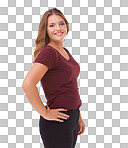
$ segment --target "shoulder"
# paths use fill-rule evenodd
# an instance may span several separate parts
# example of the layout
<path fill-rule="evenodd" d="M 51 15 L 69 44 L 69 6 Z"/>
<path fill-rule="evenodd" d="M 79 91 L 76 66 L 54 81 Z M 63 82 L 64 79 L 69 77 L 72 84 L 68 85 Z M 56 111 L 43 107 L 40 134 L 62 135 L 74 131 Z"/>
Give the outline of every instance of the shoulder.
<path fill-rule="evenodd" d="M 43 64 L 47 66 L 48 67 L 50 68 L 48 69 L 52 69 L 57 62 L 58 61 L 58 57 L 54 51 L 50 48 L 46 46 L 41 50 L 41 51 L 35 60 L 35 62 L 38 62 Z"/>
<path fill-rule="evenodd" d="M 40 52 L 39 55 L 42 56 L 48 56 L 57 57 L 57 55 L 55 51 L 50 47 L 49 46 L 45 46 Z"/>
<path fill-rule="evenodd" d="M 57 55 L 56 51 L 51 47 L 46 45 L 42 50 L 42 52 L 44 52 L 50 54 Z"/>

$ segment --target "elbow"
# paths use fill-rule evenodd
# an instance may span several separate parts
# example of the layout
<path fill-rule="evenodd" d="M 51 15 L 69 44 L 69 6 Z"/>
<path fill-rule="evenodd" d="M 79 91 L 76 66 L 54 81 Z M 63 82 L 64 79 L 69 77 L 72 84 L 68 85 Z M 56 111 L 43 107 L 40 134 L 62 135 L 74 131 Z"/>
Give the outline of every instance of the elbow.
<path fill-rule="evenodd" d="M 24 90 L 26 86 L 24 82 L 22 84 L 23 91 Z"/>
<path fill-rule="evenodd" d="M 22 85 L 23 91 L 28 85 L 28 84 L 25 80 L 24 82 L 23 80 Z"/>
<path fill-rule="evenodd" d="M 34 85 L 32 82 L 24 81 L 23 80 L 22 87 L 24 91 L 26 88 L 31 87 Z M 36 86 L 37 85 L 35 85 L 35 86 Z"/>

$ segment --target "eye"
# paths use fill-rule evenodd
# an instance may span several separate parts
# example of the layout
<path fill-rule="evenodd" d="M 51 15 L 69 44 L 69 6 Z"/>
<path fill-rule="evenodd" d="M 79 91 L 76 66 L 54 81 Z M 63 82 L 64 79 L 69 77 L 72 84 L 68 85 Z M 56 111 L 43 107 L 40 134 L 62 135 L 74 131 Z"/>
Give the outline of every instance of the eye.
<path fill-rule="evenodd" d="M 54 26 L 52 25 L 48 26 L 50 27 Z"/>
<path fill-rule="evenodd" d="M 64 23 L 60 24 L 62 25 L 66 24 Z"/>
<path fill-rule="evenodd" d="M 53 27 L 55 25 L 51 25 L 48 27 Z M 61 25 L 65 25 L 65 23 L 61 23 Z"/>

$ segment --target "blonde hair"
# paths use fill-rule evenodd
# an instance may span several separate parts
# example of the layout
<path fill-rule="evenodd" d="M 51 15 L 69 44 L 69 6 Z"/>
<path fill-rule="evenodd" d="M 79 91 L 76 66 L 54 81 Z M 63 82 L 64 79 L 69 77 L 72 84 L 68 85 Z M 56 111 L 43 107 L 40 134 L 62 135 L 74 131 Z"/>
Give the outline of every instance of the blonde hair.
<path fill-rule="evenodd" d="M 43 49 L 50 41 L 49 37 L 47 33 L 47 23 L 48 17 L 54 14 L 61 16 L 64 20 L 66 24 L 67 28 L 67 35 L 69 31 L 69 24 L 62 12 L 56 8 L 52 8 L 45 12 L 40 22 L 38 31 L 38 35 L 35 41 L 36 47 L 34 51 L 34 59 L 33 64 L 35 60 L 38 55 Z"/>

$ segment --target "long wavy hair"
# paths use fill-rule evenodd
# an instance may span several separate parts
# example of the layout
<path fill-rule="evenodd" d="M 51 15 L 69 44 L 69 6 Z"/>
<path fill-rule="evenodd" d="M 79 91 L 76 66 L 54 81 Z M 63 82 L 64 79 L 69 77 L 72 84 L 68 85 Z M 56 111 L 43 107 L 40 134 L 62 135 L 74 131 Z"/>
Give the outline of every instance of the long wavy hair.
<path fill-rule="evenodd" d="M 38 55 L 43 49 L 50 41 L 49 37 L 47 33 L 47 23 L 48 17 L 54 14 L 61 16 L 64 20 L 66 24 L 67 28 L 67 35 L 69 31 L 69 24 L 67 20 L 61 11 L 56 8 L 52 8 L 52 9 L 47 10 L 44 14 L 40 22 L 38 31 L 38 35 L 35 41 L 36 47 L 34 50 L 34 59 L 33 64 L 35 60 Z"/>

